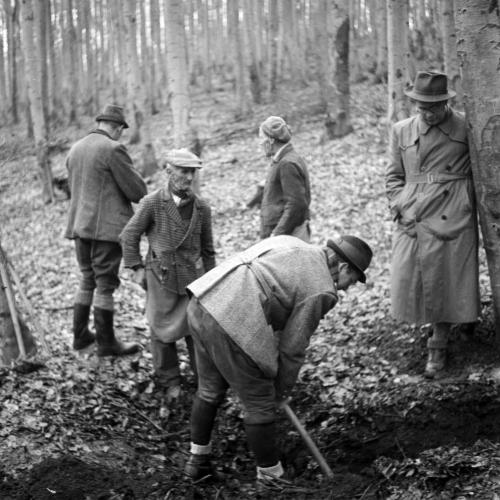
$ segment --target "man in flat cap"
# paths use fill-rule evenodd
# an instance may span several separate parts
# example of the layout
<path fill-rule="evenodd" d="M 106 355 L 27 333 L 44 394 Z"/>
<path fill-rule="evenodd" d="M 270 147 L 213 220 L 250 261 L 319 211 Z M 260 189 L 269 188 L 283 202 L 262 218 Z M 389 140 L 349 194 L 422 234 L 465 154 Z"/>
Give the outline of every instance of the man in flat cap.
<path fill-rule="evenodd" d="M 169 151 L 166 156 L 165 185 L 142 199 L 136 212 L 124 229 L 120 236 L 123 249 L 125 267 L 135 270 L 134 280 L 141 284 L 145 281 L 147 290 L 146 315 L 150 327 L 154 374 L 159 389 L 165 396 L 164 403 L 168 403 L 180 395 L 181 381 L 176 341 L 185 338 L 192 367 L 196 373 L 192 340 L 189 335 L 186 314 L 188 300 L 185 287 L 215 266 L 215 255 L 213 243 L 210 206 L 195 194 L 192 189 L 195 172 L 203 166 L 199 157 L 185 149 Z M 140 241 L 143 234 L 147 237 L 150 246 L 144 261 L 140 253 Z"/>
<path fill-rule="evenodd" d="M 229 386 L 237 394 L 244 408 L 244 423 L 249 447 L 256 459 L 258 481 L 283 475 L 276 444 L 276 408 L 283 402 L 294 385 L 305 358 L 305 351 L 320 320 L 338 301 L 338 290 L 345 290 L 358 281 L 366 282 L 365 271 L 371 262 L 372 252 L 367 243 L 357 237 L 348 235 L 336 240 L 329 240 L 324 247 L 314 246 L 287 234 L 263 240 L 218 266 L 187 287 L 191 296 L 187 311 L 188 319 L 194 339 L 198 366 L 198 389 L 193 404 L 191 419 L 191 453 L 185 467 L 185 473 L 195 481 L 213 472 L 211 458 L 212 445 L 211 438 L 216 414 Z"/>
<path fill-rule="evenodd" d="M 308 241 L 310 237 L 309 216 L 309 207 L 311 199 L 308 169 L 304 161 L 296 152 L 291 142 L 291 132 L 286 122 L 280 117 L 270 116 L 260 125 L 259 135 L 266 157 L 271 158 L 271 164 L 264 187 L 261 204 L 261 221 L 260 238 L 281 235 L 292 235 Z"/>
<path fill-rule="evenodd" d="M 456 94 L 447 88 L 447 75 L 432 71 L 419 71 L 413 86 L 405 92 L 416 104 L 419 114 L 394 124 L 392 128 L 390 147 L 391 160 L 386 173 L 386 190 L 395 224 L 392 261 L 391 292 L 393 313 L 397 319 L 418 325 L 432 323 L 432 333 L 427 342 L 428 352 L 425 375 L 431 379 L 445 367 L 447 342 L 451 324 L 476 322 L 479 314 L 478 257 L 478 237 L 476 208 L 474 200 L 466 125 L 463 115 L 449 107 L 448 100 Z"/>
<path fill-rule="evenodd" d="M 138 343 L 122 343 L 116 339 L 114 329 L 114 305 L 113 294 L 120 282 L 118 275 L 122 254 L 118 235 L 133 214 L 132 203 L 137 203 L 147 192 L 146 185 L 138 172 L 134 169 L 132 161 L 124 145 L 118 142 L 124 128 L 128 128 L 122 107 L 109 104 L 96 118 L 98 128 L 73 145 L 65 162 L 69 172 L 69 185 L 71 193 L 68 222 L 65 237 L 74 240 L 77 259 L 81 274 L 80 284 L 75 298 L 73 314 L 73 346 L 77 351 L 88 347 L 97 339 L 97 356 L 128 355 L 136 352 L 140 349 Z M 90 310 L 93 303 L 95 335 L 88 328 Z"/>

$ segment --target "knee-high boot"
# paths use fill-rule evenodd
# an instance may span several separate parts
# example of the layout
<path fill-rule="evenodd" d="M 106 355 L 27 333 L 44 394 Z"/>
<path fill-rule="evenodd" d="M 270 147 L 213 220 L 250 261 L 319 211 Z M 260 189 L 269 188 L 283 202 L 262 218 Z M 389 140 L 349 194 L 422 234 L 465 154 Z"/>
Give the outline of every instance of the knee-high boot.
<path fill-rule="evenodd" d="M 138 343 L 127 343 L 121 342 L 115 338 L 113 323 L 114 312 L 110 310 L 94 307 L 94 322 L 96 330 L 96 337 L 98 346 L 97 355 L 101 357 L 108 356 L 117 356 L 133 354 L 139 351 L 140 347 Z"/>
<path fill-rule="evenodd" d="M 90 305 L 81 304 L 76 302 L 73 308 L 73 348 L 76 350 L 81 350 L 89 346 L 95 341 L 96 337 L 88 328 L 88 324 L 90 313 Z"/>

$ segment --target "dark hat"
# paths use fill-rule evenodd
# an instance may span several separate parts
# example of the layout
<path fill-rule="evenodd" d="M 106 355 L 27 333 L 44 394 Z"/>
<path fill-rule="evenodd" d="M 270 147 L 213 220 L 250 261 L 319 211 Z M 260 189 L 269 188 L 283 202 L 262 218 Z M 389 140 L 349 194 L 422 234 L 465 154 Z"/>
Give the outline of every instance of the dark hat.
<path fill-rule="evenodd" d="M 371 249 L 368 244 L 359 238 L 351 235 L 346 235 L 335 241 L 329 239 L 327 242 L 327 246 L 334 250 L 340 258 L 358 271 L 361 275 L 360 281 L 365 284 L 366 280 L 364 272 L 370 264 L 373 254 Z"/>
<path fill-rule="evenodd" d="M 291 140 L 291 131 L 289 127 L 283 118 L 276 116 L 269 116 L 260 126 L 261 130 L 268 136 L 280 142 L 286 143 Z"/>
<path fill-rule="evenodd" d="M 124 118 L 124 111 L 123 107 L 117 105 L 109 104 L 105 106 L 105 107 L 101 114 L 96 117 L 96 121 L 107 121 L 114 122 L 120 124 L 124 126 L 124 128 L 130 128 Z"/>
<path fill-rule="evenodd" d="M 417 101 L 426 102 L 438 102 L 445 101 L 454 97 L 457 93 L 452 90 L 448 90 L 447 85 L 447 76 L 442 73 L 431 71 L 419 71 L 415 78 L 414 85 L 404 91 L 407 96 Z"/>
<path fill-rule="evenodd" d="M 170 164 L 178 167 L 191 168 L 202 168 L 202 160 L 196 155 L 191 152 L 185 148 L 180 149 L 176 149 L 168 151 L 165 157 L 165 161 Z"/>

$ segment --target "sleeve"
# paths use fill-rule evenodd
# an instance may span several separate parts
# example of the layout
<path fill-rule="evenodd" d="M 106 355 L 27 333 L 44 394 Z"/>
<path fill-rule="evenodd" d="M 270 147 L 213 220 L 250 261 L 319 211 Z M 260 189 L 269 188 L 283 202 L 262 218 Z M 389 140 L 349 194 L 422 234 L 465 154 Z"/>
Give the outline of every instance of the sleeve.
<path fill-rule="evenodd" d="M 278 371 L 275 383 L 276 392 L 279 397 L 289 392 L 295 383 L 299 372 L 305 358 L 305 352 L 309 342 L 310 338 L 316 329 L 322 317 L 337 304 L 338 296 L 334 291 L 317 294 L 309 297 L 297 305 L 294 309 L 292 314 L 288 320 L 284 329 L 280 334 L 279 347 Z"/>
<path fill-rule="evenodd" d="M 279 166 L 280 181 L 285 202 L 283 213 L 276 227 L 273 231 L 274 235 L 291 234 L 295 228 L 304 222 L 304 217 L 308 207 L 306 197 L 306 188 L 304 176 L 302 170 L 298 165 L 289 162 Z"/>
<path fill-rule="evenodd" d="M 124 145 L 119 144 L 113 149 L 112 156 L 110 160 L 110 165 L 111 172 L 117 184 L 128 200 L 135 203 L 139 202 L 141 198 L 147 194 L 147 188 L 145 183 L 141 176 L 133 166 L 133 162 Z"/>
<path fill-rule="evenodd" d="M 207 204 L 203 212 L 202 224 L 201 233 L 201 254 L 205 271 L 207 272 L 215 267 L 215 252 L 214 248 L 213 239 L 211 215 L 211 210 Z"/>
<path fill-rule="evenodd" d="M 142 266 L 143 262 L 140 252 L 140 243 L 141 237 L 150 227 L 153 222 L 153 209 L 151 200 L 147 199 L 142 199 L 135 213 L 126 225 L 119 236 L 121 245 L 122 246 L 124 267 L 128 268 L 132 268 L 136 266 Z"/>
<path fill-rule="evenodd" d="M 391 130 L 391 135 L 389 145 L 390 162 L 386 170 L 385 182 L 386 194 L 389 200 L 389 206 L 394 219 L 398 218 L 399 214 L 398 204 L 397 206 L 398 197 L 402 190 L 405 184 L 405 174 L 403 162 L 399 145 L 398 135 L 395 127 L 393 126 Z"/>

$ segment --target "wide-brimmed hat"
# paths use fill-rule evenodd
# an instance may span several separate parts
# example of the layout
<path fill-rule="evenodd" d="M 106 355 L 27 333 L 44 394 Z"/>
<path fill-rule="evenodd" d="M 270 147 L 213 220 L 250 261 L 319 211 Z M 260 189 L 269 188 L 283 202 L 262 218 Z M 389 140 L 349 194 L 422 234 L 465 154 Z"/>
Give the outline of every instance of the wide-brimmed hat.
<path fill-rule="evenodd" d="M 335 241 L 330 239 L 327 242 L 327 246 L 334 250 L 340 258 L 346 262 L 360 273 L 359 281 L 366 283 L 366 276 L 364 272 L 370 264 L 373 254 L 371 249 L 368 244 L 356 236 L 346 235 Z"/>
<path fill-rule="evenodd" d="M 453 98 L 457 94 L 453 90 L 449 90 L 447 85 L 448 81 L 446 74 L 432 71 L 419 71 L 415 78 L 414 85 L 404 91 L 407 96 L 417 101 L 426 102 L 438 102 L 447 100 Z"/>
<path fill-rule="evenodd" d="M 291 132 L 290 128 L 287 124 L 283 118 L 276 116 L 270 116 L 260 125 L 260 129 L 268 136 L 280 142 L 286 143 L 291 140 Z"/>
<path fill-rule="evenodd" d="M 185 148 L 179 149 L 174 149 L 167 152 L 165 156 L 165 161 L 170 164 L 178 167 L 191 168 L 202 168 L 202 160 L 196 155 Z"/>
<path fill-rule="evenodd" d="M 129 126 L 125 120 L 124 115 L 124 111 L 123 107 L 117 105 L 111 104 L 106 105 L 101 114 L 96 117 L 96 121 L 108 121 L 117 123 L 124 126 L 124 128 L 129 128 Z"/>

